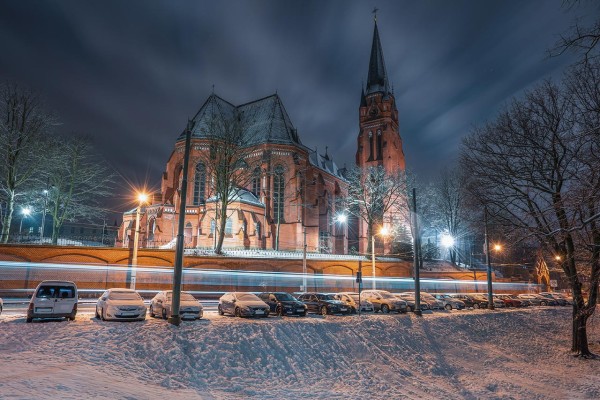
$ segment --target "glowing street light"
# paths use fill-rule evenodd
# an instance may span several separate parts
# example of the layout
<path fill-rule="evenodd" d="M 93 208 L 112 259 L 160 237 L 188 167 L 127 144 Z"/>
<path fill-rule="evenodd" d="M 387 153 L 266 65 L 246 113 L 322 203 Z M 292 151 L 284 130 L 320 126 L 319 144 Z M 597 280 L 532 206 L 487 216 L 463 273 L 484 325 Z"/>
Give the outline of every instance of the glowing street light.
<path fill-rule="evenodd" d="M 141 209 L 142 205 L 148 201 L 148 196 L 146 193 L 140 192 L 137 197 L 138 202 L 138 206 L 136 210 L 136 222 L 134 238 L 134 243 L 132 259 L 131 274 L 130 289 L 135 290 L 136 284 L 136 271 L 137 261 L 138 245 L 140 229 L 140 219 Z"/>
<path fill-rule="evenodd" d="M 335 220 L 337 223 L 344 224 L 346 223 L 348 218 L 346 214 L 338 214 L 335 218 Z"/>
<path fill-rule="evenodd" d="M 499 252 L 502 250 L 502 246 L 499 244 L 495 244 L 494 247 L 494 251 Z"/>
<path fill-rule="evenodd" d="M 23 219 L 27 217 L 31 214 L 31 209 L 28 207 L 24 207 L 26 208 L 22 208 L 21 212 L 22 216 L 19 229 L 19 236 L 23 235 L 22 234 L 22 229 Z M 19 239 L 20 241 L 20 238 Z"/>
<path fill-rule="evenodd" d="M 372 289 L 375 290 L 376 288 L 376 284 L 375 280 L 376 276 L 375 261 L 375 233 L 372 233 L 371 237 L 372 241 L 371 245 L 372 247 Z M 386 227 L 382 227 L 379 233 L 382 237 L 389 235 L 389 229 Z"/>
<path fill-rule="evenodd" d="M 446 233 L 443 233 L 441 237 L 441 242 L 442 246 L 446 248 L 450 248 L 454 246 L 455 244 L 455 239 L 450 234 Z"/>

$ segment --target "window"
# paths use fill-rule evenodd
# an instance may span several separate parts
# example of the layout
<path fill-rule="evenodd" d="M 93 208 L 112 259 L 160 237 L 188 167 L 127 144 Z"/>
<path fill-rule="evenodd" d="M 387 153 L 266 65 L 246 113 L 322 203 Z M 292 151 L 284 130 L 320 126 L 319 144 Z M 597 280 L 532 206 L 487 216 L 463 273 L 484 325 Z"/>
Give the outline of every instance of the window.
<path fill-rule="evenodd" d="M 228 235 L 232 235 L 233 231 L 232 226 L 232 222 L 231 218 L 227 218 L 226 223 L 225 230 L 225 234 Z"/>
<path fill-rule="evenodd" d="M 284 168 L 279 164 L 275 169 L 274 181 L 273 186 L 273 214 L 276 221 L 282 221 L 284 216 L 284 205 L 285 183 Z"/>
<path fill-rule="evenodd" d="M 210 234 L 213 235 L 214 235 L 216 228 L 216 223 L 214 219 L 211 219 L 210 224 Z"/>
<path fill-rule="evenodd" d="M 382 160 L 383 159 L 382 148 L 382 133 L 379 129 L 377 132 L 377 142 L 376 140 L 377 146 L 377 158 L 378 160 Z"/>
<path fill-rule="evenodd" d="M 205 203 L 206 178 L 206 169 L 204 163 L 197 163 L 195 170 L 194 190 L 193 201 L 193 205 L 200 205 Z"/>
<path fill-rule="evenodd" d="M 252 193 L 258 198 L 260 198 L 261 184 L 261 171 L 259 167 L 256 167 L 253 172 L 252 183 Z"/>
<path fill-rule="evenodd" d="M 373 133 L 371 132 L 370 131 L 368 135 L 369 137 L 369 160 L 373 160 L 374 156 L 374 148 L 373 137 Z"/>
<path fill-rule="evenodd" d="M 256 222 L 255 224 L 255 228 L 256 234 L 260 239 L 261 233 L 261 226 L 260 222 Z"/>

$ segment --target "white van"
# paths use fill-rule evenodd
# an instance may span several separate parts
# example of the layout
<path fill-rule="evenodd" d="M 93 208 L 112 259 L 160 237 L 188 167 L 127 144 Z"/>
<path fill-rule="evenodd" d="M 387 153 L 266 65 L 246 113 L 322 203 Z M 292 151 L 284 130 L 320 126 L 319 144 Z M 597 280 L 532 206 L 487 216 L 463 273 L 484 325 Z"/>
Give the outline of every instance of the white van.
<path fill-rule="evenodd" d="M 35 318 L 41 319 L 52 318 L 67 318 L 74 321 L 77 311 L 77 305 L 78 297 L 77 288 L 74 282 L 66 281 L 42 281 L 37 287 L 30 301 L 26 322 L 31 322 Z"/>

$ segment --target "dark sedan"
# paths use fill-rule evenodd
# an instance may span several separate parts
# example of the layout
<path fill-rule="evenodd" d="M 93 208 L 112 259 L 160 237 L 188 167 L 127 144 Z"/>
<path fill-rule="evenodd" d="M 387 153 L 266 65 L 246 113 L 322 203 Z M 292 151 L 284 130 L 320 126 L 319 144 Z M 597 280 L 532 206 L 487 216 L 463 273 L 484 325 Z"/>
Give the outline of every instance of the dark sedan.
<path fill-rule="evenodd" d="M 270 312 L 279 316 L 285 316 L 290 315 L 303 316 L 307 316 L 307 307 L 305 304 L 298 300 L 288 293 L 284 292 L 263 292 L 257 296 L 266 303 L 270 308 Z"/>
<path fill-rule="evenodd" d="M 335 299 L 333 295 L 321 293 L 304 293 L 299 295 L 298 299 L 307 305 L 308 312 L 316 313 L 324 315 L 333 314 L 351 314 L 351 309 L 343 302 Z"/>

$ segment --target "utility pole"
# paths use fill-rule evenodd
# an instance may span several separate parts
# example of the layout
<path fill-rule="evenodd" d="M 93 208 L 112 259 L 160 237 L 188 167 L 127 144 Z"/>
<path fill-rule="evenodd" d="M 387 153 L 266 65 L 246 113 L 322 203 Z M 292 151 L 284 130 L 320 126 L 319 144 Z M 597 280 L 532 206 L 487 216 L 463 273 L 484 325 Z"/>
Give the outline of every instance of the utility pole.
<path fill-rule="evenodd" d="M 49 177 L 47 183 L 47 184 L 45 189 L 43 190 L 44 198 L 44 205 L 43 209 L 41 225 L 40 230 L 40 240 L 41 244 L 43 244 L 44 232 L 46 216 L 48 198 L 49 190 Z"/>
<path fill-rule="evenodd" d="M 490 258 L 490 251 L 488 235 L 488 217 L 487 206 L 484 207 L 485 239 L 486 258 L 487 268 L 487 278 L 488 300 L 488 310 L 494 310 L 493 294 L 492 283 L 492 278 L 491 274 L 492 272 Z"/>
<path fill-rule="evenodd" d="M 168 320 L 169 323 L 179 327 L 181 320 L 179 313 L 180 309 L 181 285 L 182 281 L 182 272 L 184 241 L 184 230 L 186 210 L 187 184 L 190 146 L 191 142 L 191 133 L 194 125 L 193 121 L 188 120 L 186 131 L 186 136 L 184 154 L 182 175 L 180 203 L 180 210 L 176 248 L 173 283 L 172 298 L 172 306 L 171 315 Z"/>
<path fill-rule="evenodd" d="M 375 264 L 375 237 L 374 232 L 371 232 L 372 246 L 372 289 L 376 291 L 376 286 L 375 277 L 376 273 Z"/>
<path fill-rule="evenodd" d="M 415 315 L 420 316 L 422 315 L 420 304 L 420 240 L 418 226 L 417 209 L 416 194 L 416 190 L 417 189 L 413 188 L 413 212 L 412 216 L 413 222 L 413 232 L 414 262 L 413 264 L 414 268 L 415 290 L 415 307 L 414 311 Z"/>
<path fill-rule="evenodd" d="M 303 293 L 307 291 L 307 246 L 306 233 L 306 227 L 303 227 L 303 289 L 302 287 Z"/>

